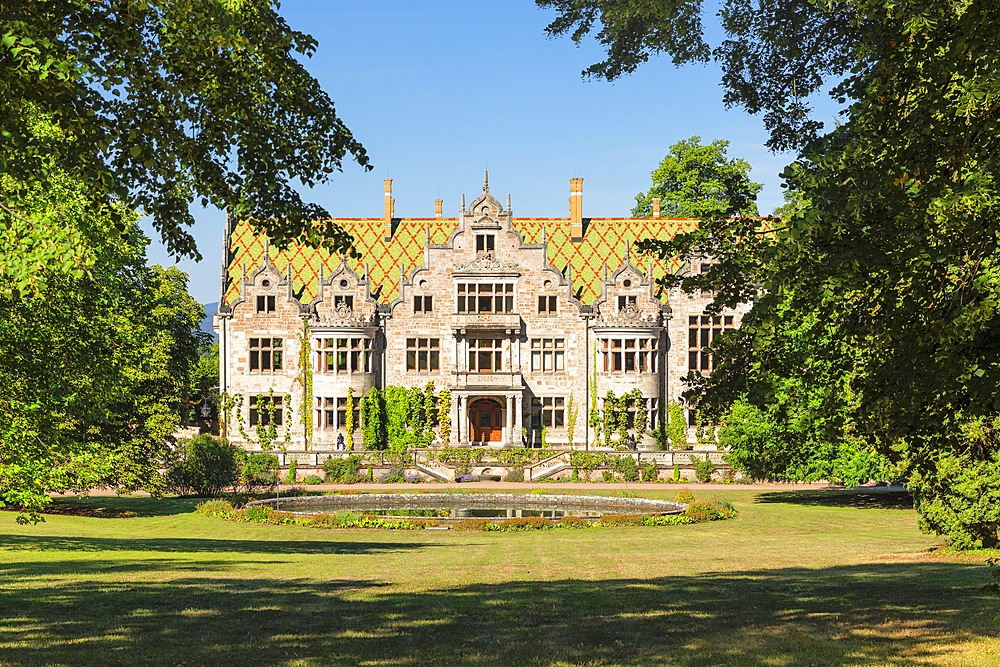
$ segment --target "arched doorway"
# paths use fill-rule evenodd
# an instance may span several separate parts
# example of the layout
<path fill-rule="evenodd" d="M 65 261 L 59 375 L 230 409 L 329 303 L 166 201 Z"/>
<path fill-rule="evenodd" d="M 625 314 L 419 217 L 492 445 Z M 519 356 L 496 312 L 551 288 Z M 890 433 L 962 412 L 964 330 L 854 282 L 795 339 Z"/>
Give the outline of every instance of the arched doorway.
<path fill-rule="evenodd" d="M 501 442 L 503 438 L 503 411 L 502 406 L 498 401 L 491 399 L 478 399 L 471 402 L 468 415 L 472 442 Z"/>

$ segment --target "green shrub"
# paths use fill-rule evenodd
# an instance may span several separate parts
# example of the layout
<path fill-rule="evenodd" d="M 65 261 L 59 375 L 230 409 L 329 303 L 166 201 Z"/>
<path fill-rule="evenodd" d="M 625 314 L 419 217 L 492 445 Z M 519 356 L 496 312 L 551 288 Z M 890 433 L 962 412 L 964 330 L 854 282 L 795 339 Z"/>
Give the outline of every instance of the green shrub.
<path fill-rule="evenodd" d="M 703 460 L 694 455 L 690 456 L 694 465 L 696 477 L 700 482 L 705 483 L 709 482 L 716 470 L 715 465 L 711 462 L 708 453 Z"/>
<path fill-rule="evenodd" d="M 633 482 L 639 480 L 639 469 L 635 459 L 630 456 L 616 456 L 611 459 L 610 464 L 612 471 L 617 473 L 621 476 L 623 480 Z"/>
<path fill-rule="evenodd" d="M 310 475 L 301 480 L 303 484 L 310 485 L 317 485 L 323 483 L 323 479 L 317 475 Z"/>
<path fill-rule="evenodd" d="M 277 456 L 264 452 L 251 452 L 243 454 L 240 458 L 240 467 L 239 480 L 246 493 L 253 493 L 263 489 L 275 486 L 278 480 L 279 465 Z"/>
<path fill-rule="evenodd" d="M 715 505 L 707 501 L 695 501 L 690 503 L 685 513 L 686 516 L 690 517 L 699 523 L 722 519 L 723 515 Z"/>
<path fill-rule="evenodd" d="M 353 484 L 362 481 L 358 471 L 362 456 L 351 455 L 341 458 L 335 458 L 331 457 L 324 462 L 324 470 L 327 483 Z"/>
<path fill-rule="evenodd" d="M 672 479 L 672 483 L 680 483 L 681 479 L 681 472 L 679 466 L 675 465 L 673 470 Z"/>
<path fill-rule="evenodd" d="M 603 470 L 602 475 L 603 481 L 608 482 L 612 482 L 615 480 L 613 472 L 609 470 Z"/>
<path fill-rule="evenodd" d="M 582 528 L 587 528 L 591 527 L 591 522 L 587 520 L 576 516 L 568 515 L 561 518 L 554 526 L 558 528 L 569 528 L 573 529 Z"/>
<path fill-rule="evenodd" d="M 245 520 L 249 522 L 261 523 L 266 521 L 267 518 L 271 513 L 273 511 L 271 507 L 263 505 L 254 505 L 246 508 L 245 511 Z"/>
<path fill-rule="evenodd" d="M 297 463 L 295 459 L 291 459 L 288 463 L 288 470 L 286 478 L 286 484 L 294 484 L 296 481 L 296 473 Z"/>
<path fill-rule="evenodd" d="M 694 502 L 695 498 L 693 494 L 690 490 L 685 487 L 681 489 L 675 494 L 674 501 L 677 502 L 689 504 Z"/>
<path fill-rule="evenodd" d="M 643 482 L 655 482 L 658 478 L 658 469 L 656 465 L 651 463 L 652 464 L 645 464 L 641 466 L 641 478 Z"/>
<path fill-rule="evenodd" d="M 1000 541 L 1000 450 L 991 451 L 984 447 L 970 449 L 961 453 L 943 452 L 921 469 L 916 469 L 906 484 L 913 494 L 914 507 L 919 514 L 918 524 L 922 531 L 947 536 L 951 546 L 957 549 L 996 548 Z"/>
<path fill-rule="evenodd" d="M 182 441 L 175 451 L 167 471 L 167 481 L 171 489 L 182 494 L 191 494 L 199 496 L 214 496 L 220 494 L 224 488 L 236 485 L 239 473 L 239 462 L 244 455 L 241 448 L 225 440 L 215 438 L 208 434 L 202 434 L 189 441 Z"/>
<path fill-rule="evenodd" d="M 228 518 L 232 515 L 235 509 L 229 501 L 218 499 L 205 501 L 196 506 L 196 513 L 202 514 L 207 516 Z"/>

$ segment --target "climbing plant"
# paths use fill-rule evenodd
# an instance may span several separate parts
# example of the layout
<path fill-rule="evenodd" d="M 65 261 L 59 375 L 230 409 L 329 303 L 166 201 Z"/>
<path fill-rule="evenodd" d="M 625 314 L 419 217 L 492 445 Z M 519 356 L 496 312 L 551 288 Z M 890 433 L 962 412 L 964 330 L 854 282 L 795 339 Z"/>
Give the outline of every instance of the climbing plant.
<path fill-rule="evenodd" d="M 355 403 L 352 387 L 348 387 L 347 391 L 346 410 L 346 414 L 347 446 L 349 450 L 353 450 L 354 446 L 354 434 L 356 426 L 355 411 Z"/>
<path fill-rule="evenodd" d="M 648 427 L 648 413 L 647 400 L 642 395 L 641 391 L 636 387 L 631 393 L 632 399 L 636 408 L 635 413 L 634 427 L 636 432 L 636 437 L 640 439 Z"/>
<path fill-rule="evenodd" d="M 601 417 L 597 405 L 597 372 L 595 363 L 593 367 L 591 382 L 591 391 L 590 389 L 591 401 L 590 412 L 588 422 L 589 427 L 594 430 L 595 438 L 595 447 L 601 446 L 601 434 L 600 430 L 601 422 Z M 594 356 L 591 358 L 596 358 L 596 342 L 594 348 Z"/>
<path fill-rule="evenodd" d="M 451 422 L 451 391 L 446 388 L 441 390 L 438 396 L 438 418 L 440 437 L 445 446 L 450 442 Z"/>
<path fill-rule="evenodd" d="M 259 400 L 255 408 L 260 416 L 254 428 L 256 440 L 247 431 L 242 409 L 244 397 L 240 393 L 231 396 L 227 393 L 223 394 L 220 411 L 224 429 L 228 431 L 234 421 L 238 431 L 245 442 L 255 445 L 264 451 L 274 450 L 279 439 L 276 419 L 279 415 L 283 434 L 281 438 L 282 448 L 286 448 L 291 439 L 290 417 L 294 414 L 290 396 L 285 395 L 280 406 L 274 406 L 274 389 L 269 388 L 266 401 Z"/>
<path fill-rule="evenodd" d="M 668 405 L 669 420 L 667 427 L 668 438 L 672 448 L 676 450 L 686 449 L 687 445 L 687 429 L 683 407 L 677 401 L 670 401 Z"/>
<path fill-rule="evenodd" d="M 567 429 L 568 445 L 571 450 L 574 442 L 575 424 L 576 426 L 578 408 L 574 404 L 574 395 L 571 390 L 568 400 L 567 407 Z"/>
<path fill-rule="evenodd" d="M 312 441 L 313 431 L 313 421 L 310 407 L 313 402 L 313 371 L 311 361 L 311 352 L 308 320 L 303 320 L 303 328 L 299 338 L 300 345 L 299 354 L 299 375 L 296 381 L 301 384 L 303 397 L 299 412 L 304 434 L 304 449 L 308 450 Z"/>
<path fill-rule="evenodd" d="M 612 446 L 612 436 L 617 425 L 615 417 L 616 399 L 613 391 L 608 390 L 605 396 L 603 404 L 604 420 L 604 441 L 608 446 Z"/>
<path fill-rule="evenodd" d="M 365 449 L 381 449 L 384 442 L 382 428 L 384 421 L 384 416 L 381 393 L 377 387 L 373 387 L 368 392 L 363 402 L 363 412 L 362 416 L 363 424 L 362 432 L 363 438 L 363 445 Z"/>
<path fill-rule="evenodd" d="M 434 441 L 434 433 L 433 429 L 437 422 L 438 413 L 435 404 L 436 399 L 433 382 L 428 382 L 424 390 L 423 400 L 424 404 L 425 426 L 424 432 L 425 432 L 424 446 L 428 446 Z"/>
<path fill-rule="evenodd" d="M 616 410 L 615 419 L 617 427 L 618 439 L 618 447 L 624 447 L 628 440 L 628 408 L 631 400 L 629 394 L 625 394 L 616 400 Z"/>

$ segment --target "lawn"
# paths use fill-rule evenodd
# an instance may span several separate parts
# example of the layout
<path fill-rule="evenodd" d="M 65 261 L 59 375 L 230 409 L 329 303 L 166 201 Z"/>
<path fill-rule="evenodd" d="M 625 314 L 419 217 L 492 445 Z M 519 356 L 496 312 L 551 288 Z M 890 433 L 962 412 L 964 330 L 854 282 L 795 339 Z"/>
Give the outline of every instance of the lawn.
<path fill-rule="evenodd" d="M 431 531 L 332 530 L 233 523 L 192 514 L 196 501 L 104 498 L 58 502 L 66 511 L 85 509 L 88 516 L 56 513 L 37 526 L 18 526 L 13 512 L 0 512 L 0 665 L 421 665 L 425 664 L 516 665 L 676 665 L 680 666 L 877 665 L 1000 666 L 1000 598 L 978 592 L 988 578 L 982 555 L 961 556 L 940 551 L 941 539 L 918 533 L 914 512 L 901 494 L 786 493 L 720 489 L 698 493 L 699 497 L 730 499 L 741 513 L 737 520 L 690 526 L 651 528 L 605 528 L 508 534 Z M 671 497 L 676 488 L 666 487 L 650 497 Z"/>

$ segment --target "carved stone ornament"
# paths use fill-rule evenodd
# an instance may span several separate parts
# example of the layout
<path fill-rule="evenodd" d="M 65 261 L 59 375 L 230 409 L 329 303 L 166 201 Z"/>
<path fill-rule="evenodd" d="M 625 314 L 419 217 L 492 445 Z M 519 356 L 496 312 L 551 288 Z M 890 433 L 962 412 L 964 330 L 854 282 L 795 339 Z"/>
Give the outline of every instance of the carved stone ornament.
<path fill-rule="evenodd" d="M 607 308 L 608 304 L 603 304 L 600 308 L 600 315 L 596 326 L 619 327 L 643 327 L 658 326 L 660 321 L 658 313 L 653 313 L 643 316 L 640 310 L 633 305 L 630 304 L 622 310 L 608 312 Z"/>
<path fill-rule="evenodd" d="M 357 312 L 342 302 L 338 306 L 327 313 L 317 312 L 317 319 L 320 323 L 325 325 L 348 326 L 371 326 L 374 321 L 375 310 L 371 303 L 361 303 Z"/>
<path fill-rule="evenodd" d="M 486 271 L 509 270 L 516 270 L 520 266 L 516 263 L 503 263 L 493 257 L 492 253 L 485 253 L 479 255 L 473 260 L 467 264 L 453 263 L 453 266 L 456 271 Z"/>

